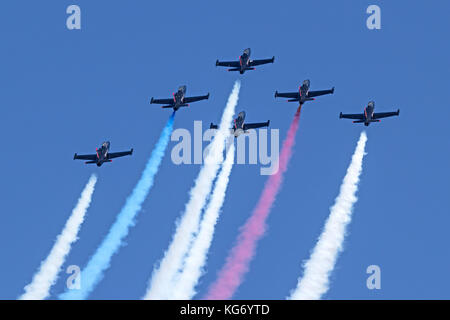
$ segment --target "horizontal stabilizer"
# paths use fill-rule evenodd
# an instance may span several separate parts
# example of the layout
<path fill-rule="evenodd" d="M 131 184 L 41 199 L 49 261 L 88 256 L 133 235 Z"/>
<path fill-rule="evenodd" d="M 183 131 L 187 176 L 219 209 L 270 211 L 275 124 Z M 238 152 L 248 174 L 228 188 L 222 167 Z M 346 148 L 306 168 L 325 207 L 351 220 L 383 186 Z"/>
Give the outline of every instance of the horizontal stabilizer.
<path fill-rule="evenodd" d="M 98 162 L 95 161 L 86 161 L 85 164 L 94 164 Z"/>
<path fill-rule="evenodd" d="M 234 68 L 232 69 L 228 69 L 228 71 L 240 71 L 240 69 L 238 68 Z"/>
<path fill-rule="evenodd" d="M 218 129 L 218 125 L 214 125 L 212 122 L 210 125 L 210 129 Z"/>

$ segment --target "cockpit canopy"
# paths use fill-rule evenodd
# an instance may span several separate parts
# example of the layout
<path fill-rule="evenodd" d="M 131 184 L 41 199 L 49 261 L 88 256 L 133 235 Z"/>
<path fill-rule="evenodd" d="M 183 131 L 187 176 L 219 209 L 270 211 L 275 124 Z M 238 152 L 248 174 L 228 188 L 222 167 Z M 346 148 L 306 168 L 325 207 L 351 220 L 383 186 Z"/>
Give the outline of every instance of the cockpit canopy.
<path fill-rule="evenodd" d="M 245 119 L 246 114 L 245 111 L 241 111 L 238 115 L 239 118 L 244 119 Z"/>
<path fill-rule="evenodd" d="M 244 50 L 244 54 L 248 56 L 250 56 L 251 51 L 250 48 L 248 48 Z"/>
<path fill-rule="evenodd" d="M 369 101 L 368 106 L 373 107 L 375 106 L 375 102 L 373 101 Z"/>
<path fill-rule="evenodd" d="M 186 85 L 183 85 L 179 87 L 178 90 L 179 91 L 183 92 L 184 94 L 186 91 Z"/>
<path fill-rule="evenodd" d="M 110 144 L 110 142 L 108 141 L 106 141 L 102 143 L 102 147 L 105 148 L 109 148 Z"/>
<path fill-rule="evenodd" d="M 303 86 L 306 86 L 308 89 L 310 86 L 310 80 L 304 80 L 303 82 Z"/>

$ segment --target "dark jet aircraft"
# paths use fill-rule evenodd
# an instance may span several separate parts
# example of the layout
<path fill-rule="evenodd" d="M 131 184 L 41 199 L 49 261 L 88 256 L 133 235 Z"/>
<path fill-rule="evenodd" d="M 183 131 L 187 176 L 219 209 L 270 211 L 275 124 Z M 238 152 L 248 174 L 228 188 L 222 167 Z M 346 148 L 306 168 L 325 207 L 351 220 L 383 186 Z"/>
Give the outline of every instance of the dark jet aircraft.
<path fill-rule="evenodd" d="M 234 123 L 233 128 L 230 129 L 231 133 L 232 134 L 236 137 L 243 133 L 248 133 L 247 130 L 252 129 L 254 129 L 264 127 L 268 127 L 270 123 L 270 119 L 266 122 L 260 123 L 253 123 L 247 124 L 245 123 L 245 119 L 246 113 L 243 111 L 238 114 L 238 116 L 234 121 Z M 214 125 L 212 122 L 209 129 L 218 129 L 218 125 Z"/>
<path fill-rule="evenodd" d="M 334 92 L 334 86 L 332 89 L 328 90 L 311 91 L 309 90 L 310 86 L 310 81 L 308 80 L 304 80 L 302 85 L 300 86 L 298 91 L 296 92 L 280 93 L 277 91 L 275 93 L 275 98 L 279 97 L 290 98 L 287 102 L 293 102 L 298 101 L 300 105 L 303 105 L 306 101 L 310 101 L 315 100 L 314 97 L 315 97 L 328 94 L 333 94 Z"/>
<path fill-rule="evenodd" d="M 176 111 L 177 110 L 181 107 L 188 107 L 189 105 L 188 103 L 194 102 L 202 100 L 209 99 L 209 92 L 208 94 L 203 96 L 187 97 L 185 96 L 186 92 L 186 86 L 184 85 L 178 88 L 177 92 L 173 93 L 173 98 L 169 99 L 154 99 L 152 96 L 150 103 L 153 104 L 166 104 L 161 108 L 172 108 Z"/>
<path fill-rule="evenodd" d="M 250 48 L 248 48 L 243 51 L 243 55 L 239 56 L 239 61 L 222 61 L 222 62 L 218 60 L 216 62 L 216 66 L 219 66 L 231 67 L 233 68 L 227 70 L 230 71 L 239 71 L 241 75 L 242 74 L 247 70 L 255 70 L 255 68 L 253 67 L 264 64 L 273 63 L 274 61 L 274 56 L 270 59 L 252 60 L 250 58 L 251 52 Z"/>
<path fill-rule="evenodd" d="M 378 119 L 388 117 L 394 116 L 398 116 L 400 111 L 399 109 L 395 112 L 387 112 L 375 113 L 374 111 L 375 107 L 375 103 L 374 101 L 370 101 L 367 106 L 367 107 L 364 108 L 364 113 L 360 114 L 344 114 L 341 112 L 339 117 L 341 118 L 354 119 L 359 119 L 352 122 L 355 123 L 364 123 L 365 126 L 370 126 L 368 125 L 372 122 L 378 122 L 382 121 Z"/>
<path fill-rule="evenodd" d="M 129 151 L 123 152 L 119 152 L 111 153 L 109 152 L 110 144 L 110 143 L 111 142 L 107 141 L 103 143 L 99 149 L 96 148 L 96 154 L 84 155 L 79 155 L 75 153 L 74 158 L 72 159 L 89 160 L 84 163 L 89 164 L 93 164 L 95 163 L 99 168 L 103 163 L 108 162 L 112 162 L 112 160 L 111 159 L 128 155 L 132 155 L 133 151 L 133 148 Z"/>

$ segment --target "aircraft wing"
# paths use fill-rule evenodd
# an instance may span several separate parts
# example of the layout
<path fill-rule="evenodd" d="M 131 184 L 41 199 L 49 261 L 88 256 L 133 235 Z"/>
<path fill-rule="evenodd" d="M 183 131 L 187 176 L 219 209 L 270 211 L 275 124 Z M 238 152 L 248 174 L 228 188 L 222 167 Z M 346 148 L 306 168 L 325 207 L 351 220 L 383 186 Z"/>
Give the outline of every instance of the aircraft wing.
<path fill-rule="evenodd" d="M 153 104 L 173 104 L 174 100 L 172 99 L 157 99 L 151 98 L 151 99 L 150 103 Z"/>
<path fill-rule="evenodd" d="M 273 57 L 270 59 L 253 60 L 251 60 L 249 64 L 251 65 L 249 66 L 255 66 L 264 64 L 273 63 L 274 61 L 274 57 Z"/>
<path fill-rule="evenodd" d="M 74 158 L 72 159 L 76 160 L 74 159 L 85 160 L 95 160 L 97 159 L 97 155 L 96 154 L 84 155 L 79 155 L 75 153 Z"/>
<path fill-rule="evenodd" d="M 365 114 L 344 114 L 340 113 L 340 118 L 355 119 L 363 120 L 365 116 L 363 115 Z"/>
<path fill-rule="evenodd" d="M 240 62 L 238 61 L 222 61 L 222 62 L 218 60 L 216 62 L 216 66 L 220 66 L 233 67 L 240 67 Z"/>
<path fill-rule="evenodd" d="M 323 95 L 330 94 L 334 93 L 334 86 L 332 89 L 328 90 L 309 91 L 308 93 L 308 97 L 314 97 Z"/>
<path fill-rule="evenodd" d="M 299 92 L 293 92 L 283 93 L 279 93 L 277 90 L 275 93 L 275 97 L 293 98 L 299 98 Z"/>
<path fill-rule="evenodd" d="M 184 98 L 183 102 L 185 103 L 189 103 L 202 100 L 209 99 L 209 93 L 206 95 L 202 96 L 186 97 Z"/>
<path fill-rule="evenodd" d="M 128 155 L 132 155 L 133 151 L 133 149 L 132 149 L 129 151 L 122 152 L 108 153 L 108 159 L 114 159 L 112 158 L 122 157 Z"/>
<path fill-rule="evenodd" d="M 270 119 L 269 121 L 261 123 L 248 123 L 250 124 L 244 123 L 244 131 L 250 129 L 254 129 L 264 127 L 268 127 L 270 123 Z"/>
<path fill-rule="evenodd" d="M 374 113 L 373 115 L 373 119 L 378 119 L 388 117 L 395 116 L 399 115 L 399 110 L 396 112 L 390 112 Z"/>

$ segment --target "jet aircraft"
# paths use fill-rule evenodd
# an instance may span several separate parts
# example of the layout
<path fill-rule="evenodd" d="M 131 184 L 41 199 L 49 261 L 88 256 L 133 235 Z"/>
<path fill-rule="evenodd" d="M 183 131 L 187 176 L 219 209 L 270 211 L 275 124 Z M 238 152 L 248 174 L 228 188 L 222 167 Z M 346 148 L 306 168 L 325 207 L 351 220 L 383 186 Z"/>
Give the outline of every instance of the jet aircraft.
<path fill-rule="evenodd" d="M 78 155 L 76 152 L 73 159 L 88 160 L 90 160 L 85 162 L 87 164 L 93 164 L 95 163 L 99 168 L 103 163 L 108 162 L 112 162 L 112 160 L 111 159 L 128 155 L 132 155 L 133 151 L 133 148 L 129 151 L 121 152 L 110 153 L 109 151 L 110 145 L 110 143 L 111 142 L 107 141 L 103 143 L 102 144 L 100 148 L 96 148 L 96 154 L 82 155 Z"/>
<path fill-rule="evenodd" d="M 264 127 L 268 127 L 270 123 L 270 119 L 266 122 L 258 123 L 245 123 L 245 118 L 246 114 L 244 110 L 238 114 L 238 116 L 234 121 L 233 129 L 232 127 L 230 130 L 231 134 L 237 137 L 241 134 L 244 133 L 248 133 L 249 128 L 250 129 L 254 129 Z M 212 122 L 210 125 L 210 129 L 218 129 L 218 125 L 214 125 Z"/>
<path fill-rule="evenodd" d="M 209 99 L 209 94 L 202 96 L 186 97 L 186 86 L 184 85 L 178 88 L 177 92 L 173 93 L 173 98 L 165 99 L 154 99 L 152 96 L 150 103 L 153 104 L 163 104 L 162 108 L 172 108 L 176 111 L 181 107 L 188 107 L 189 103 L 207 99 Z"/>
<path fill-rule="evenodd" d="M 239 56 L 239 61 L 222 61 L 216 60 L 216 66 L 220 66 L 231 67 L 228 71 L 239 71 L 241 75 L 247 70 L 255 70 L 255 66 L 266 64 L 274 62 L 274 56 L 270 59 L 250 60 L 251 50 L 252 49 L 248 48 L 243 51 L 243 54 Z"/>
<path fill-rule="evenodd" d="M 275 98 L 279 97 L 290 98 L 287 102 L 293 102 L 298 101 L 300 105 L 303 105 L 306 101 L 310 101 L 315 100 L 314 97 L 320 96 L 328 94 L 333 94 L 334 92 L 334 86 L 333 88 L 328 90 L 310 91 L 310 80 L 304 80 L 302 85 L 300 86 L 298 91 L 294 92 L 280 93 L 277 90 L 275 93 Z"/>
<path fill-rule="evenodd" d="M 400 109 L 399 109 L 395 112 L 387 112 L 375 113 L 374 111 L 375 107 L 375 103 L 374 101 L 370 101 L 367 106 L 367 107 L 364 108 L 364 112 L 361 114 L 344 114 L 341 112 L 339 117 L 341 118 L 354 119 L 358 119 L 352 122 L 355 123 L 364 123 L 365 126 L 369 126 L 371 122 L 380 122 L 379 118 L 382 118 L 394 116 L 398 116 L 400 111 Z"/>

